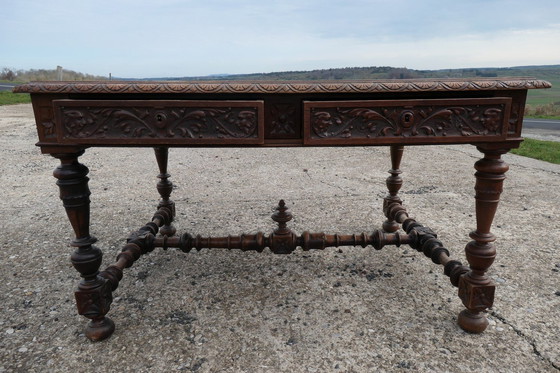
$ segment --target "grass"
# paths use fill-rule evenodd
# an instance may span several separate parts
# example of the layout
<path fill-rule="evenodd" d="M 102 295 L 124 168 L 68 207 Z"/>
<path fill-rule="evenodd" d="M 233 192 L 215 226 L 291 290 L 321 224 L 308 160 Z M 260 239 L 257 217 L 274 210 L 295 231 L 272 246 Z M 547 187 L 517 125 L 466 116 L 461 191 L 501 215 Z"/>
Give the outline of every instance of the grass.
<path fill-rule="evenodd" d="M 1 91 L 0 94 L 0 105 L 7 105 L 23 103 L 29 103 L 31 102 L 30 95 L 28 94 L 13 93 L 8 91 Z"/>
<path fill-rule="evenodd" d="M 518 149 L 513 149 L 511 152 L 515 154 L 556 164 L 560 164 L 560 142 L 538 140 L 529 138 L 525 138 L 521 145 Z"/>

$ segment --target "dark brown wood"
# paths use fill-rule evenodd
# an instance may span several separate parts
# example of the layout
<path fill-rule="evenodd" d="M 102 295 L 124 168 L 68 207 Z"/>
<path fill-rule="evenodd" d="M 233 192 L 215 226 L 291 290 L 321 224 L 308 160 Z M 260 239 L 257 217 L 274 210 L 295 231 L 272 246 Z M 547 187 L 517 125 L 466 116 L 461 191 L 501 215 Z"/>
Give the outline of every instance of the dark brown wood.
<path fill-rule="evenodd" d="M 185 100 L 170 101 L 156 100 L 121 100 L 117 101 L 105 100 L 54 100 L 53 104 L 56 122 L 60 124 L 56 129 L 59 143 L 108 145 L 129 142 L 136 144 L 210 144 L 218 141 L 230 144 L 262 144 L 264 140 L 264 117 L 262 101 L 219 101 Z"/>
<path fill-rule="evenodd" d="M 160 227 L 170 225 L 172 220 L 172 211 L 167 207 L 160 207 L 153 216 L 152 220 L 137 231 L 131 233 L 127 240 L 127 244 L 123 248 L 121 252 L 117 257 L 117 262 L 111 265 L 101 272 L 100 276 L 107 280 L 110 285 L 111 291 L 116 290 L 123 275 L 123 270 L 130 267 L 144 254 L 153 251 L 154 247 L 155 237 L 158 233 Z M 167 241 L 167 235 L 162 235 L 163 239 Z"/>
<path fill-rule="evenodd" d="M 335 94 L 340 93 L 365 93 L 440 92 L 503 91 L 548 88 L 552 87 L 549 82 L 529 77 L 503 77 L 501 78 L 422 79 L 394 80 L 361 80 L 309 81 L 167 81 L 160 82 L 126 81 L 44 82 L 33 82 L 15 87 L 13 91 L 17 93 L 60 94 L 85 94 L 89 95 L 108 94 L 144 94 L 157 93 L 161 95 L 174 94 L 239 94 L 264 93 L 278 95 L 321 93 Z"/>
<path fill-rule="evenodd" d="M 214 82 L 131 82 L 115 81 L 93 82 L 35 82 L 18 86 L 13 91 L 31 93 L 37 124 L 39 144 L 43 153 L 60 152 L 63 145 L 79 148 L 85 146 L 275 146 L 316 146 L 341 145 L 438 144 L 443 142 L 454 143 L 477 143 L 519 138 L 527 89 L 550 87 L 550 83 L 535 78 L 512 78 L 484 79 L 400 80 L 385 81 L 239 82 L 218 81 Z M 191 101 L 192 108 L 215 109 L 203 103 L 218 100 L 217 107 L 227 111 L 228 106 L 224 102 L 248 102 L 250 112 L 258 111 L 258 139 L 238 129 L 226 136 L 208 126 L 199 138 L 172 131 L 176 136 L 161 136 L 163 123 L 169 129 L 171 114 L 161 112 L 158 121 L 158 108 L 169 109 L 172 102 Z M 355 119 L 344 115 L 339 119 L 358 123 L 350 132 L 341 131 L 341 135 L 350 134 L 348 139 L 320 133 L 316 138 L 311 137 L 312 117 L 303 113 L 303 102 L 308 101 L 310 105 L 318 101 L 341 102 L 355 101 L 379 103 L 384 100 L 392 103 L 386 109 L 395 110 L 406 101 L 413 100 L 416 104 L 401 108 L 399 114 L 385 115 L 391 124 L 388 128 L 376 123 L 382 132 L 367 133 L 360 127 L 375 128 L 366 124 L 372 107 L 356 107 Z M 131 102 L 145 102 L 138 107 L 149 109 L 148 120 L 121 125 L 122 117 L 112 114 L 106 132 L 96 126 L 107 119 L 90 112 L 86 103 L 103 107 L 103 101 L 108 102 L 105 109 L 116 108 L 126 109 L 132 117 L 137 109 Z M 426 125 L 419 123 L 430 107 L 435 111 L 437 101 L 452 99 L 471 103 L 470 110 L 439 110 L 441 119 L 429 119 Z M 83 107 L 77 112 L 65 114 L 73 118 L 63 126 L 60 108 L 65 99 L 71 109 Z M 497 114 L 492 99 L 511 100 L 510 108 Z M 236 129 L 238 124 L 244 129 L 251 117 L 242 116 L 232 123 Z M 478 112 L 477 102 L 487 102 L 488 114 Z M 209 124 L 215 120 L 208 110 L 203 114 Z M 327 133 L 336 133 L 336 117 Z M 239 115 L 232 103 L 230 115 Z M 231 125 L 228 119 L 218 119 L 219 123 Z M 315 127 L 320 128 L 320 117 L 315 119 Z M 463 119 L 466 123 L 463 128 L 457 127 Z M 149 104 L 156 101 L 167 102 L 159 105 Z M 263 106 L 253 105 L 255 101 L 263 102 Z M 331 111 L 331 118 L 341 115 Z M 444 131 L 444 126 L 450 126 L 451 131 Z M 446 115 L 455 119 L 442 120 Z M 52 103 L 59 100 L 58 109 Z M 412 121 L 412 126 L 406 123 L 406 118 Z M 419 104 L 426 106 L 420 111 Z M 310 135 L 304 138 L 304 131 Z M 264 129 L 259 126 L 264 121 Z"/>
<path fill-rule="evenodd" d="M 280 96 L 282 97 L 269 97 L 265 103 L 265 121 L 268 125 L 265 128 L 265 138 L 270 139 L 297 139 L 301 138 L 301 106 L 297 101 L 290 97 Z"/>
<path fill-rule="evenodd" d="M 510 167 L 501 159 L 501 155 L 506 153 L 511 149 L 494 144 L 478 146 L 479 150 L 484 153 L 484 158 L 475 163 L 476 177 L 475 191 L 477 228 L 469 236 L 474 240 L 467 244 L 465 251 L 467 259 L 470 265 L 470 271 L 461 277 L 459 284 L 459 295 L 466 309 L 460 313 L 458 320 L 459 324 L 464 330 L 475 333 L 480 333 L 487 328 L 488 322 L 484 314 L 485 310 L 493 305 L 495 285 L 486 273 L 496 257 L 496 250 L 493 243 L 496 239 L 490 230 L 498 205 L 506 170 Z"/>
<path fill-rule="evenodd" d="M 75 295 L 79 314 L 91 319 L 86 329 L 86 336 L 90 339 L 95 341 L 105 339 L 113 333 L 115 326 L 113 322 L 105 316 L 109 310 L 112 299 L 110 284 L 98 274 L 102 259 L 102 253 L 100 249 L 92 245 L 98 240 L 89 233 L 90 217 L 90 192 L 88 186 L 88 168 L 78 162 L 78 158 L 82 153 L 72 154 L 53 154 L 53 156 L 60 159 L 61 164 L 54 172 L 60 191 L 60 196 L 76 237 L 71 243 L 76 249 L 71 256 L 71 261 L 75 269 L 80 273 L 82 280 L 78 285 Z"/>
<path fill-rule="evenodd" d="M 523 117 L 525 108 L 526 98 L 526 91 L 520 90 L 515 90 L 513 91 L 503 92 L 503 95 L 506 96 L 512 97 L 512 104 L 511 111 L 509 115 L 509 121 L 508 136 L 513 137 L 520 137 L 523 121 Z"/>
<path fill-rule="evenodd" d="M 167 171 L 168 163 L 169 148 L 165 147 L 156 147 L 154 149 L 158 165 L 160 172 L 158 176 L 160 180 L 157 184 L 157 189 L 161 197 L 161 199 L 158 205 L 158 209 L 162 207 L 168 208 L 171 212 L 171 217 L 168 223 L 161 227 L 160 232 L 162 235 L 173 236 L 176 232 L 176 228 L 171 224 L 175 216 L 175 203 L 170 198 L 173 188 L 173 184 L 169 179 L 170 175 Z"/>
<path fill-rule="evenodd" d="M 306 144 L 355 144 L 397 143 L 418 144 L 435 142 L 464 143 L 504 139 L 507 135 L 511 98 L 485 98 L 481 99 L 383 100 L 315 102 L 304 102 L 304 127 Z"/>
<path fill-rule="evenodd" d="M 498 203 L 507 166 L 500 156 L 520 144 L 524 105 L 528 89 L 550 87 L 550 83 L 530 78 L 498 78 L 492 79 L 472 79 L 306 82 L 120 82 L 35 82 L 16 87 L 14 91 L 31 93 L 41 151 L 60 159 L 61 163 L 54 173 L 65 209 L 76 236 L 71 244 L 76 248 L 70 259 L 82 278 L 75 293 L 79 313 L 92 320 L 86 330 L 86 336 L 94 341 L 109 337 L 115 328 L 113 323 L 107 316 L 114 291 L 122 278 L 124 269 L 155 248 L 178 248 L 188 253 L 191 249 L 218 248 L 263 251 L 266 247 L 276 254 L 288 254 L 300 247 L 305 250 L 344 246 L 372 246 L 377 250 L 386 245 L 409 245 L 444 267 L 444 273 L 459 290 L 459 295 L 466 309 L 459 314 L 458 323 L 463 329 L 475 333 L 482 332 L 488 324 L 484 313 L 493 303 L 495 287 L 487 273 L 496 256 L 495 237 L 490 230 Z M 174 225 L 175 203 L 170 199 L 173 187 L 168 170 L 169 147 L 224 146 L 278 147 L 307 146 L 357 146 L 389 145 L 391 149 L 391 168 L 386 182 L 388 193 L 383 202 L 385 221 L 380 229 L 358 234 L 295 233 L 287 226 L 292 216 L 282 200 L 272 216 L 278 227 L 272 232 L 220 237 L 193 235 L 188 232 L 177 237 Z M 410 217 L 398 195 L 402 182 L 400 166 L 405 145 L 466 144 L 474 144 L 485 156 L 475 164 L 476 176 L 475 192 L 477 225 L 465 250 L 469 267 L 451 258 L 448 250 L 434 231 Z M 89 195 L 87 169 L 77 158 L 90 146 L 154 147 L 159 170 L 157 188 L 160 198 L 157 211 L 150 222 L 131 234 L 114 264 L 99 272 L 102 255 L 89 231 Z"/>
<path fill-rule="evenodd" d="M 293 218 L 286 205 L 282 199 L 276 208 L 276 212 L 272 215 L 272 219 L 279 225 L 269 236 L 262 232 L 254 234 L 243 234 L 239 236 L 217 237 L 203 237 L 199 235 L 193 236 L 187 232 L 179 237 L 157 237 L 153 243 L 154 247 L 161 247 L 165 249 L 172 247 L 180 249 L 185 252 L 190 252 L 193 248 L 197 250 L 222 248 L 231 250 L 236 249 L 244 251 L 252 250 L 262 252 L 266 247 L 276 254 L 288 254 L 294 251 L 299 247 L 305 251 L 312 250 L 323 250 L 329 247 L 354 246 L 368 247 L 373 246 L 377 251 L 387 245 L 395 245 L 408 244 L 413 245 L 421 237 L 414 232 L 409 235 L 401 233 L 387 233 L 378 229 L 371 233 L 351 234 L 332 234 L 303 232 L 300 236 L 287 227 L 287 223 Z"/>
<path fill-rule="evenodd" d="M 390 150 L 392 167 L 388 172 L 392 175 L 386 179 L 386 183 L 389 193 L 385 198 L 383 204 L 383 210 L 388 219 L 383 224 L 383 229 L 387 232 L 396 232 L 399 228 L 399 223 L 389 217 L 388 212 L 388 207 L 395 203 L 402 204 L 402 200 L 398 196 L 398 192 L 402 186 L 403 181 L 400 175 L 401 173 L 400 166 L 404 150 L 404 147 L 399 145 L 391 145 Z"/>

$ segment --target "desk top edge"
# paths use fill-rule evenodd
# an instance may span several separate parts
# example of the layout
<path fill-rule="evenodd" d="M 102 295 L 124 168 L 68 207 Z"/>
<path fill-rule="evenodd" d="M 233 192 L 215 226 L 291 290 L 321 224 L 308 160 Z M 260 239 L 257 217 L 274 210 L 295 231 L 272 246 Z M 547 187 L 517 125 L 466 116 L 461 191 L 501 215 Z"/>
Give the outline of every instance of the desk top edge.
<path fill-rule="evenodd" d="M 504 77 L 499 78 L 441 79 L 385 80 L 305 81 L 187 81 L 42 81 L 32 82 L 17 86 L 12 91 L 16 93 L 51 94 L 58 93 L 101 94 L 144 93 L 148 94 L 167 93 L 198 93 L 202 94 L 245 93 L 281 94 L 322 93 L 334 92 L 339 93 L 413 92 L 446 91 L 508 90 L 519 90 L 549 88 L 553 85 L 547 81 L 526 77 Z"/>

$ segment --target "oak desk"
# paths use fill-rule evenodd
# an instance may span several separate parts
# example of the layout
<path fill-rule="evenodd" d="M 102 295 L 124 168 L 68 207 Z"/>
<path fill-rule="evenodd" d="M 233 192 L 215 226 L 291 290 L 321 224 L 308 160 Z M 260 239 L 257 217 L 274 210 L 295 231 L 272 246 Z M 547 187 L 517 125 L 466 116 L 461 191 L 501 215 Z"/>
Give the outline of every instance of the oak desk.
<path fill-rule="evenodd" d="M 437 80 L 250 82 L 239 81 L 141 82 L 106 81 L 94 82 L 35 82 L 16 87 L 13 91 L 31 93 L 41 151 L 59 159 L 61 163 L 54 172 L 62 201 L 76 236 L 71 245 L 76 248 L 70 259 L 82 278 L 75 293 L 79 313 L 91 319 L 85 334 L 94 341 L 110 337 L 115 325 L 106 315 L 124 270 L 142 255 L 158 247 L 175 247 L 187 252 L 192 249 L 219 248 L 261 251 L 268 247 L 274 253 L 287 254 L 299 247 L 305 250 L 339 246 L 372 246 L 377 250 L 388 244 L 407 244 L 444 266 L 444 271 L 458 291 L 465 308 L 459 315 L 458 323 L 466 331 L 478 333 L 487 328 L 486 309 L 492 306 L 495 286 L 486 273 L 495 259 L 494 236 L 490 231 L 508 166 L 500 156 L 519 145 L 527 89 L 551 87 L 549 82 L 527 78 L 501 78 L 468 80 Z M 186 233 L 177 236 L 174 225 L 175 205 L 170 198 L 172 186 L 167 169 L 168 147 L 214 147 L 375 146 L 390 145 L 392 169 L 386 181 L 389 194 L 384 198 L 383 209 L 386 219 L 381 229 L 359 234 L 294 233 L 286 225 L 292 217 L 282 199 L 272 217 L 278 226 L 271 234 L 258 233 L 224 237 L 203 237 Z M 410 218 L 398 195 L 402 182 L 400 164 L 405 145 L 466 144 L 474 144 L 483 154 L 483 158 L 475 163 L 476 227 L 465 249 L 468 266 L 450 258 L 449 252 L 431 229 Z M 160 171 L 157 187 L 161 199 L 152 221 L 130 235 L 115 263 L 100 272 L 102 253 L 94 244 L 97 240 L 89 233 L 89 208 L 88 169 L 77 160 L 89 146 L 153 147 Z"/>

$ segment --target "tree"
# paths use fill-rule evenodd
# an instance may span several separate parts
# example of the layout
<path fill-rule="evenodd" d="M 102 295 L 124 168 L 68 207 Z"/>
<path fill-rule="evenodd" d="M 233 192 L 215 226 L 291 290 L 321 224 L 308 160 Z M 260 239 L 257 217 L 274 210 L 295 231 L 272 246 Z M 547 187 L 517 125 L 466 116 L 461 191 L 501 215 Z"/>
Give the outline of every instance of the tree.
<path fill-rule="evenodd" d="M 2 69 L 2 73 L 0 75 L 0 79 L 3 80 L 13 81 L 16 77 L 16 74 L 12 69 L 5 67 Z"/>

